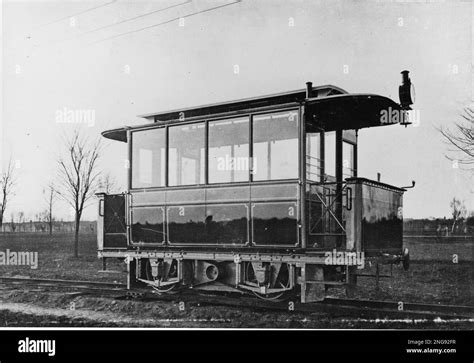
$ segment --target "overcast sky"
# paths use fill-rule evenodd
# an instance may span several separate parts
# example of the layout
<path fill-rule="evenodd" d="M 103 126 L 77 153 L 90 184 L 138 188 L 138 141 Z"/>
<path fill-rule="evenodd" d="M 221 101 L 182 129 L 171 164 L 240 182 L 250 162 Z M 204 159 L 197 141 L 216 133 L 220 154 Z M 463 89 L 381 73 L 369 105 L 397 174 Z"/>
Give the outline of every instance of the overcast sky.
<path fill-rule="evenodd" d="M 2 1 L 2 78 L 1 159 L 4 165 L 11 156 L 16 162 L 18 177 L 16 192 L 6 216 L 8 222 L 12 212 L 24 211 L 28 219 L 44 209 L 42 190 L 49 180 L 55 178 L 57 154 L 61 152 L 60 134 L 71 132 L 73 127 L 83 127 L 92 138 L 109 128 L 144 123 L 135 115 L 280 92 L 303 88 L 307 80 L 315 85 L 332 84 L 351 92 L 368 92 L 389 96 L 398 102 L 398 86 L 401 81 L 400 71 L 408 68 L 416 90 L 415 108 L 420 112 L 420 126 L 405 128 L 399 125 L 359 131 L 359 176 L 375 179 L 378 171 L 386 183 L 404 187 L 416 179 L 416 186 L 404 195 L 404 217 L 449 216 L 449 201 L 454 196 L 463 199 L 470 210 L 474 209 L 474 188 L 472 174 L 455 168 L 445 157 L 447 146 L 435 127 L 453 127 L 464 107 L 472 101 L 472 29 L 473 5 L 471 1 L 389 1 L 385 0 L 345 1 L 231 1 L 178 0 L 168 1 Z M 114 176 L 123 189 L 125 180 L 125 143 L 106 142 L 108 146 L 101 161 L 101 168 Z M 95 118 L 77 125 L 61 123 L 61 115 L 68 110 L 87 112 Z M 56 218 L 70 219 L 69 209 L 63 203 L 57 202 Z M 85 213 L 85 219 L 96 219 L 96 206 L 91 206 Z M 207 9 L 211 10 L 188 16 Z"/>

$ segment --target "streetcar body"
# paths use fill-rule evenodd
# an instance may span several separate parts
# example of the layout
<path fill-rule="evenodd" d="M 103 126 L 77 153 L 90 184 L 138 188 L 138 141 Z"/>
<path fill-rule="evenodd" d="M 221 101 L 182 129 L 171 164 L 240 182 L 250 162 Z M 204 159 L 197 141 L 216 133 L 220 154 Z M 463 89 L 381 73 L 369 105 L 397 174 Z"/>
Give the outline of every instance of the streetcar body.
<path fill-rule="evenodd" d="M 126 193 L 115 195 L 99 194 L 98 253 L 100 258 L 125 258 L 129 269 L 128 286 L 147 285 L 162 293 L 186 288 L 253 293 L 262 298 L 278 298 L 288 293 L 296 293 L 303 302 L 322 300 L 328 286 L 354 287 L 357 271 L 368 260 L 398 263 L 404 258 L 402 249 L 403 189 L 357 176 L 357 153 L 358 129 L 389 125 L 381 116 L 385 110 L 401 110 L 401 106 L 386 97 L 368 94 L 350 94 L 335 86 L 314 87 L 309 83 L 306 89 L 279 94 L 154 114 L 143 115 L 150 122 L 142 126 L 126 127 L 103 132 L 104 137 L 126 143 L 128 147 L 128 185 Z"/>

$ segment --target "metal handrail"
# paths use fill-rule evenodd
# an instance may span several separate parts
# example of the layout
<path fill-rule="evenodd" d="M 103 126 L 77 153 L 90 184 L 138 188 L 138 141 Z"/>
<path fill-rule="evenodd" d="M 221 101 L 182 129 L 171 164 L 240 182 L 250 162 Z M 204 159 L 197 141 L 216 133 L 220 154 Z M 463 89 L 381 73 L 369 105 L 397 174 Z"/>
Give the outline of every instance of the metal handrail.
<path fill-rule="evenodd" d="M 307 170 L 307 171 L 308 174 L 319 175 L 317 176 L 321 175 L 315 172 L 312 172 Z"/>
<path fill-rule="evenodd" d="M 320 182 L 306 183 L 310 185 L 310 186 L 314 185 L 318 186 L 331 185 L 336 185 L 338 184 L 345 185 L 349 184 L 345 181 L 339 182 L 334 181 L 336 182 Z"/>
<path fill-rule="evenodd" d="M 307 158 L 314 159 L 320 161 L 323 159 L 319 158 L 309 155 L 306 155 Z"/>

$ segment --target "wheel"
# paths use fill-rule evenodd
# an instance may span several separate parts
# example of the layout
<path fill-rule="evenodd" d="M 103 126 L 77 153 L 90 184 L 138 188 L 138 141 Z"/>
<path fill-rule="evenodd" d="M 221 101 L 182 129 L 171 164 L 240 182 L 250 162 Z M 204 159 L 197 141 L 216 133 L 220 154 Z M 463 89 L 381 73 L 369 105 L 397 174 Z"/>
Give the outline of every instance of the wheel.
<path fill-rule="evenodd" d="M 282 266 L 273 284 L 268 282 L 266 288 L 289 288 L 291 283 L 289 273 L 288 267 L 286 264 L 282 264 Z M 290 290 L 285 291 L 267 294 L 261 293 L 256 291 L 252 291 L 253 294 L 260 299 L 267 301 L 284 301 L 291 297 L 294 292 Z M 251 263 L 248 263 L 246 269 L 246 280 L 254 284 L 258 283 Z"/>
<path fill-rule="evenodd" d="M 180 285 L 179 281 L 177 283 L 169 285 L 164 286 L 160 286 L 150 285 L 158 294 L 172 294 L 177 293 Z M 151 260 L 147 260 L 145 269 L 146 275 L 147 280 L 152 281 L 156 281 L 160 280 L 163 281 L 163 277 L 153 277 L 152 273 L 152 269 L 150 261 Z M 177 261 L 173 260 L 169 271 L 166 277 L 166 281 L 170 278 L 176 278 L 178 274 L 178 268 Z"/>

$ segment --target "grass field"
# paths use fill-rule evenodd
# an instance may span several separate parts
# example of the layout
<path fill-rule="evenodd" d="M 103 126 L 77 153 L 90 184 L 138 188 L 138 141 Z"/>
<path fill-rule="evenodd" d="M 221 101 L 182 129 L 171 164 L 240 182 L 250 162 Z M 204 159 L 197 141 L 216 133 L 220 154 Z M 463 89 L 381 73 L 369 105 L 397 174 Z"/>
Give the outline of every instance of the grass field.
<path fill-rule="evenodd" d="M 11 251 L 25 251 L 38 253 L 38 269 L 32 269 L 28 266 L 0 266 L 0 276 L 13 276 L 17 275 L 35 278 L 50 278 L 65 279 L 88 280 L 111 281 L 125 282 L 125 274 L 113 273 L 100 273 L 97 271 L 102 270 L 102 262 L 98 259 L 97 254 L 96 234 L 84 234 L 80 235 L 79 251 L 79 258 L 73 258 L 73 247 L 74 235 L 71 233 L 65 233 L 49 235 L 48 233 L 0 233 L 0 251 L 4 252 L 8 249 Z M 107 269 L 118 271 L 125 271 L 126 265 L 117 261 L 107 261 Z"/>
<path fill-rule="evenodd" d="M 404 246 L 410 249 L 410 258 L 415 261 L 434 261 L 453 262 L 454 255 L 458 256 L 458 262 L 474 262 L 473 251 L 474 253 L 474 237 L 472 236 L 461 238 L 446 238 L 418 236 L 404 236 Z"/>
<path fill-rule="evenodd" d="M 380 290 L 376 293 L 374 279 L 359 277 L 357 297 L 368 298 L 430 303 L 434 302 L 455 304 L 474 305 L 473 298 L 473 280 L 474 267 L 472 256 L 474 244 L 469 242 L 443 243 L 410 237 L 405 240 L 405 245 L 410 249 L 413 262 L 409 271 L 405 271 L 399 266 L 393 266 L 393 278 L 382 279 L 380 283 Z M 114 260 L 108 261 L 107 266 L 109 270 L 122 272 L 120 273 L 107 273 L 99 272 L 102 268 L 102 262 L 97 258 L 95 234 L 85 234 L 80 236 L 80 257 L 76 259 L 73 255 L 73 234 L 54 234 L 50 236 L 46 233 L 6 233 L 0 235 L 0 251 L 23 251 L 38 252 L 39 257 L 38 268 L 34 270 L 27 266 L 0 266 L 0 276 L 27 276 L 39 278 L 75 279 L 84 280 L 126 282 L 125 264 Z M 374 267 L 367 266 L 362 273 L 367 274 L 374 274 Z M 381 269 L 381 274 L 390 274 L 390 269 L 387 265 Z M 452 258 L 453 254 L 458 254 L 460 263 L 453 263 Z"/>

